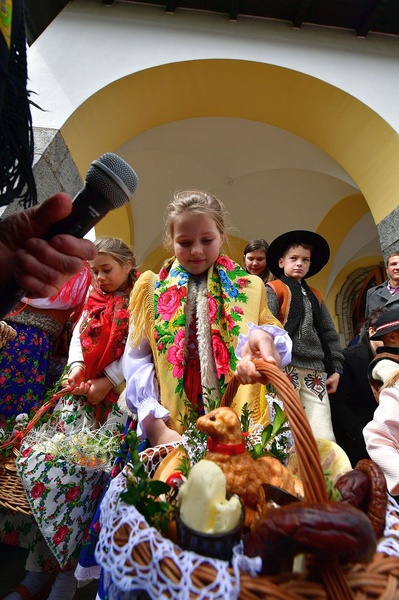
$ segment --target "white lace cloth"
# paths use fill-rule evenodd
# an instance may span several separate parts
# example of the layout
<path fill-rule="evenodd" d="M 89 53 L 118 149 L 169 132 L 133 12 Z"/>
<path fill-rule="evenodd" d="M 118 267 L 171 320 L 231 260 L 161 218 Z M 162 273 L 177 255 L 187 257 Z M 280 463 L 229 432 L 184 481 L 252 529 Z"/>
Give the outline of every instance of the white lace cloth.
<path fill-rule="evenodd" d="M 228 572 L 228 562 L 203 557 L 191 552 L 183 551 L 153 528 L 149 528 L 144 518 L 133 506 L 126 504 L 119 499 L 119 495 L 126 486 L 126 479 L 122 472 L 112 482 L 102 503 L 100 535 L 95 554 L 97 562 L 104 568 L 104 584 L 108 592 L 110 600 L 120 600 L 129 597 L 119 592 L 131 592 L 137 590 L 146 590 L 151 598 L 173 598 L 177 600 L 184 600 L 189 597 L 201 599 L 214 600 L 237 599 L 239 594 L 239 574 L 237 570 L 233 576 Z M 206 563 L 215 572 L 215 579 L 208 585 L 195 585 L 194 571 Z M 151 559 L 148 564 L 140 564 L 133 558 L 136 545 L 148 542 L 151 555 Z M 167 558 L 173 560 L 180 579 L 176 584 L 163 572 L 161 562 Z M 123 525 L 127 525 L 130 533 L 123 546 L 119 546 L 115 539 L 115 532 Z"/>
<path fill-rule="evenodd" d="M 104 586 L 108 593 L 110 600 L 131 600 L 136 597 L 135 591 L 145 590 L 151 598 L 185 600 L 189 597 L 197 599 L 218 600 L 237 600 L 240 592 L 240 571 L 249 571 L 253 577 L 260 571 L 261 559 L 249 559 L 242 554 L 242 547 L 236 547 L 233 562 L 233 573 L 229 571 L 227 562 L 203 557 L 191 552 L 183 551 L 153 528 L 148 527 L 144 518 L 133 506 L 126 504 L 118 498 L 126 486 L 126 478 L 122 472 L 112 482 L 102 504 L 100 537 L 96 550 L 96 559 L 104 571 Z M 399 505 L 389 495 L 385 532 L 377 547 L 377 551 L 399 557 Z M 193 574 L 200 565 L 209 565 L 214 573 L 214 580 L 208 585 L 196 585 Z M 151 555 L 150 561 L 146 564 L 139 563 L 133 558 L 136 545 L 148 542 Z M 162 569 L 162 562 L 164 558 L 172 559 L 180 580 L 175 584 Z M 115 541 L 115 533 L 122 525 L 126 525 L 130 533 L 122 546 Z M 154 468 L 159 461 L 159 457 L 154 457 Z"/>
<path fill-rule="evenodd" d="M 393 556 L 399 557 L 399 505 L 392 497 L 388 495 L 388 501 L 384 537 L 379 542 L 377 546 L 377 552 L 384 553 Z"/>

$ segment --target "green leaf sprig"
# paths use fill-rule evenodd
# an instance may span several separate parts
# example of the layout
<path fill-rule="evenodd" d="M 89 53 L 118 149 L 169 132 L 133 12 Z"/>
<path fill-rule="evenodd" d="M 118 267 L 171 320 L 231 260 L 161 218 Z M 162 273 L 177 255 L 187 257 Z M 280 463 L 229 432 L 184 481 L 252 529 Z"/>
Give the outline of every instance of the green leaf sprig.
<path fill-rule="evenodd" d="M 290 430 L 288 419 L 286 414 L 276 402 L 273 402 L 273 408 L 275 413 L 273 422 L 264 427 L 261 436 L 261 442 L 254 445 L 250 451 L 251 456 L 255 459 L 264 456 L 271 456 L 277 458 L 280 462 L 284 463 L 288 456 L 286 449 L 286 447 L 288 440 L 284 436 L 284 434 L 289 432 Z"/>
<path fill-rule="evenodd" d="M 120 496 L 123 501 L 128 504 L 134 505 L 139 512 L 143 515 L 149 526 L 154 527 L 164 534 L 173 515 L 173 506 L 168 501 L 159 499 L 162 494 L 166 494 L 171 490 L 170 486 L 161 481 L 149 479 L 144 466 L 140 459 L 138 450 L 139 442 L 136 432 L 132 431 L 126 435 L 125 442 L 128 447 L 131 461 L 128 466 L 130 467 L 126 475 L 127 483 L 127 487 L 125 491 L 121 492 Z"/>

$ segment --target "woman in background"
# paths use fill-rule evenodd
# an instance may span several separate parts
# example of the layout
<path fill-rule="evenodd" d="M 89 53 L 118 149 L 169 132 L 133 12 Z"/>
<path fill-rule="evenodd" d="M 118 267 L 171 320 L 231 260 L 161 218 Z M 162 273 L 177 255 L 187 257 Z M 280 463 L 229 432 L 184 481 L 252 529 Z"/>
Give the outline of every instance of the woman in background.
<path fill-rule="evenodd" d="M 41 406 L 48 390 L 52 388 L 60 377 L 66 364 L 68 348 L 62 348 L 61 340 L 67 339 L 69 330 L 79 318 L 91 283 L 91 273 L 87 266 L 82 271 L 66 283 L 54 297 L 35 299 L 23 298 L 14 311 L 5 316 L 5 322 L 18 332 L 14 339 L 5 345 L 0 355 L 0 423 L 22 413 L 29 413 Z"/>
<path fill-rule="evenodd" d="M 267 266 L 266 257 L 269 245 L 264 239 L 255 239 L 250 241 L 244 249 L 243 256 L 243 267 L 250 274 L 259 276 L 265 284 L 275 278 Z"/>

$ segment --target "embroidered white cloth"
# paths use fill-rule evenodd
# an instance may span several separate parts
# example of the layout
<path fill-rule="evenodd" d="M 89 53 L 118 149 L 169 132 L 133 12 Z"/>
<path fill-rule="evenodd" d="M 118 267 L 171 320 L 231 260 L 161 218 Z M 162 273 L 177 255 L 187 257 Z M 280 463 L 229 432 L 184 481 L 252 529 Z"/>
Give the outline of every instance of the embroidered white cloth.
<path fill-rule="evenodd" d="M 100 535 L 95 554 L 96 559 L 104 571 L 104 585 L 111 600 L 119 600 L 124 597 L 124 593 L 139 590 L 146 590 L 150 597 L 159 599 L 170 598 L 177 600 L 185 600 L 189 597 L 200 599 L 214 600 L 237 599 L 239 594 L 239 575 L 237 571 L 233 577 L 228 571 L 228 563 L 215 559 L 209 559 L 187 551 L 183 552 L 180 548 L 164 537 L 156 530 L 148 526 L 143 516 L 132 506 L 126 504 L 119 499 L 120 493 L 126 486 L 126 479 L 122 471 L 112 482 L 103 500 L 100 522 L 101 526 Z M 215 579 L 208 585 L 195 586 L 195 570 L 202 564 L 210 565 L 215 574 Z M 152 559 L 146 564 L 137 563 L 134 558 L 136 546 L 147 542 Z M 172 560 L 179 577 L 178 583 L 174 583 L 162 569 L 162 562 L 165 558 Z M 118 545 L 115 534 L 125 524 L 130 532 L 123 546 Z"/>
<path fill-rule="evenodd" d="M 151 598 L 162 599 L 186 600 L 189 596 L 201 600 L 237 600 L 240 593 L 240 572 L 248 572 L 254 577 L 261 571 L 261 558 L 250 559 L 244 555 L 242 543 L 234 549 L 234 556 L 232 561 L 234 574 L 228 570 L 228 562 L 203 557 L 191 552 L 183 551 L 153 528 L 149 528 L 144 518 L 133 506 L 125 504 L 119 497 L 121 492 L 126 488 L 126 479 L 123 471 L 112 482 L 102 502 L 100 539 L 95 552 L 96 560 L 103 570 L 104 590 L 110 600 L 133 600 L 136 596 L 135 592 L 145 590 Z M 377 552 L 399 557 L 399 506 L 389 494 L 384 536 L 377 545 Z M 179 442 L 163 446 L 158 446 L 140 454 L 151 478 L 159 463 Z M 198 566 L 208 564 L 216 574 L 211 584 L 198 586 L 194 584 L 197 579 L 193 575 Z M 147 564 L 137 563 L 134 559 L 134 551 L 137 545 L 147 541 L 151 558 Z M 171 559 L 180 578 L 177 583 L 173 583 L 162 569 L 162 561 L 166 558 Z M 125 524 L 130 533 L 122 546 L 116 540 L 115 533 Z"/>
<path fill-rule="evenodd" d="M 388 493 L 388 502 L 384 536 L 379 542 L 377 546 L 377 552 L 384 553 L 393 556 L 399 557 L 399 505 Z"/>

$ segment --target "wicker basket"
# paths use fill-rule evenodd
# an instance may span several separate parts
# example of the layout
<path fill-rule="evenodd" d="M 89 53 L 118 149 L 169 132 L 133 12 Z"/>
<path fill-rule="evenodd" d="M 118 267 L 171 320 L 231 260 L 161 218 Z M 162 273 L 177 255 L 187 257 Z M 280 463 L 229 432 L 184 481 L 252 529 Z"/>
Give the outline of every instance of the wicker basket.
<path fill-rule="evenodd" d="M 22 440 L 48 411 L 51 410 L 62 395 L 61 393 L 57 393 L 49 400 L 42 405 L 23 430 L 11 435 L 5 442 L 0 445 L 0 451 L 6 448 L 12 450 L 12 454 L 7 457 L 0 457 L 0 507 L 31 516 L 33 516 L 20 478 L 18 475 L 16 467 L 16 460 Z"/>
<path fill-rule="evenodd" d="M 16 471 L 16 453 L 14 452 L 12 456 L 0 459 L 0 506 L 11 511 L 31 516 L 32 514 L 21 480 Z"/>
<path fill-rule="evenodd" d="M 16 330 L 10 325 L 3 321 L 0 321 L 0 349 L 4 347 L 8 341 L 14 340 L 17 334 Z"/>
<path fill-rule="evenodd" d="M 399 557 L 376 553 L 370 564 L 349 564 L 341 567 L 332 557 L 327 563 L 314 556 L 310 557 L 308 562 L 311 567 L 304 573 L 297 574 L 290 572 L 275 576 L 261 576 L 253 577 L 249 574 L 241 572 L 239 576 L 240 593 L 239 597 L 243 600 L 303 600 L 307 599 L 320 600 L 369 600 L 373 599 L 388 600 L 399 600 Z M 258 360 L 256 364 L 258 371 L 265 376 L 276 388 L 283 402 L 295 442 L 301 476 L 306 500 L 310 502 L 318 502 L 327 500 L 327 493 L 316 442 L 296 391 L 292 387 L 287 377 L 274 365 Z M 177 546 L 173 545 L 172 555 L 160 557 L 155 565 L 151 550 L 152 546 L 144 534 L 135 538 L 131 557 L 135 563 L 151 570 L 152 567 L 172 584 L 178 586 L 182 576 L 178 564 L 183 551 Z M 218 574 L 210 561 L 200 563 L 190 577 L 194 588 L 211 587 Z M 120 521 L 119 525 L 113 530 L 111 543 L 124 552 L 131 532 L 128 525 Z M 233 378 L 222 401 L 223 405 L 230 405 L 240 384 Z M 233 579 L 236 574 L 233 569 L 226 567 Z M 185 598 L 197 598 L 200 596 L 188 594 Z M 128 576 L 133 579 L 136 575 L 130 570 Z M 212 593 L 202 597 L 213 598 Z M 140 530 L 146 527 L 144 520 L 144 525 L 140 525 Z"/>

